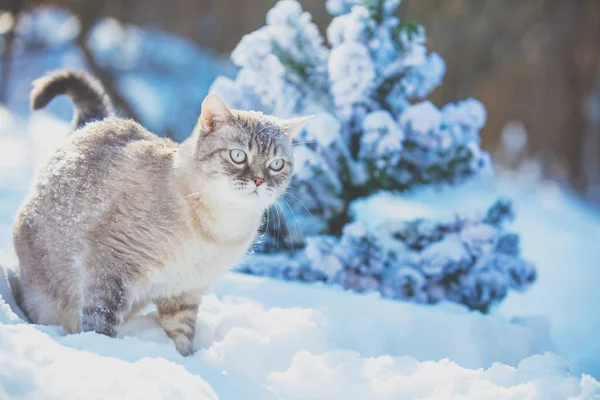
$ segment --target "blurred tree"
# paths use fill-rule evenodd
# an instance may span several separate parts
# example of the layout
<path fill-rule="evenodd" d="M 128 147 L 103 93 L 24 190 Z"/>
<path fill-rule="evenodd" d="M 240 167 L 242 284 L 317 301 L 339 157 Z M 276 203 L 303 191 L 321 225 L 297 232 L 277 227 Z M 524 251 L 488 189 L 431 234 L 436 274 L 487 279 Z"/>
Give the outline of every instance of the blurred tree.
<path fill-rule="evenodd" d="M 595 104 L 590 98 L 599 60 L 600 40 L 600 0 L 515 0 L 493 1 L 469 0 L 404 0 L 400 13 L 407 18 L 419 21 L 426 27 L 430 47 L 446 60 L 448 71 L 444 84 L 429 97 L 438 105 L 454 99 L 472 96 L 481 99 L 488 111 L 488 122 L 482 134 L 483 147 L 490 150 L 500 144 L 502 128 L 509 121 L 522 121 L 529 134 L 528 152 L 545 160 L 546 175 L 559 180 L 566 179 L 582 193 L 589 194 L 587 187 L 593 184 L 590 172 L 598 167 L 585 164 L 600 154 L 600 146 L 590 146 L 584 137 L 590 137 L 590 114 Z M 164 0 L 22 0 L 26 7 L 52 4 L 67 8 L 78 15 L 84 10 L 94 10 L 93 19 L 111 15 L 122 22 L 160 29 L 186 37 L 203 46 L 229 53 L 242 36 L 262 26 L 266 12 L 277 0 L 170 0 L 166 7 Z M 325 2 L 320 0 L 300 0 L 322 31 L 330 23 L 330 17 L 325 11 Z M 11 0 L 1 0 L 0 8 L 7 9 Z"/>
<path fill-rule="evenodd" d="M 284 198 L 267 213 L 264 240 L 257 244 L 256 250 L 277 255 L 268 258 L 252 258 L 244 268 L 246 272 L 307 281 L 324 280 L 358 291 L 377 289 L 387 296 L 421 302 L 435 303 L 443 299 L 459 302 L 482 311 L 504 298 L 509 288 L 523 290 L 535 280 L 535 268 L 520 258 L 518 235 L 504 231 L 503 221 L 513 217 L 510 202 L 500 200 L 486 212 L 457 216 L 449 221 L 419 220 L 368 227 L 354 220 L 353 207 L 384 193 L 404 193 L 416 188 L 459 185 L 475 177 L 490 176 L 490 156 L 480 149 L 479 133 L 486 120 L 485 108 L 477 100 L 469 99 L 438 108 L 424 99 L 441 83 L 445 70 L 444 59 L 426 49 L 424 30 L 417 23 L 393 16 L 401 0 L 328 0 L 327 9 L 335 17 L 327 29 L 328 47 L 311 18 L 295 0 L 282 0 L 268 12 L 265 26 L 243 37 L 230 58 L 240 69 L 236 77 L 218 77 L 211 88 L 236 109 L 251 109 L 284 118 L 314 114 L 297 137 L 294 146 L 294 179 L 290 185 L 291 205 Z M 287 261 L 281 261 L 281 254 L 289 256 Z M 290 229 L 287 216 L 293 217 Z"/>
<path fill-rule="evenodd" d="M 6 0 L 6 4 L 2 6 L 2 9 L 6 10 L 8 14 L 8 21 L 6 25 L 6 29 L 3 33 L 4 39 L 0 62 L 0 103 L 4 102 L 6 98 L 6 93 L 8 81 L 10 78 L 10 73 L 12 66 L 11 59 L 11 55 L 15 37 L 15 28 L 17 24 L 17 20 L 20 12 L 23 6 L 23 0 Z"/>
<path fill-rule="evenodd" d="M 598 54 L 598 59 L 592 92 L 587 103 L 587 120 L 582 147 L 583 147 L 581 163 L 586 183 L 586 196 L 593 201 L 600 203 L 600 50 Z"/>
<path fill-rule="evenodd" d="M 0 103 L 5 101 L 5 90 L 10 74 L 12 45 L 15 37 L 14 30 L 20 12 L 41 5 L 51 5 L 64 8 L 77 17 L 80 27 L 77 43 L 90 69 L 102 82 L 117 107 L 129 117 L 134 119 L 139 120 L 137 113 L 116 87 L 115 77 L 98 63 L 93 53 L 89 48 L 87 41 L 88 35 L 97 22 L 102 18 L 108 0 L 85 1 L 81 0 L 58 0 L 54 1 L 36 0 L 3 0 L 0 4 L 0 11 L 8 11 L 12 16 L 12 23 L 3 36 L 5 44 L 2 52 L 0 82 Z"/>
<path fill-rule="evenodd" d="M 117 107 L 124 111 L 128 117 L 138 121 L 142 121 L 130 104 L 121 94 L 116 87 L 115 79 L 108 70 L 104 69 L 98 62 L 89 47 L 87 39 L 91 30 L 98 21 L 107 2 L 106 0 L 84 1 L 72 1 L 69 2 L 71 12 L 78 17 L 81 26 L 77 40 L 77 43 L 94 75 L 102 81 L 107 91 Z"/>
<path fill-rule="evenodd" d="M 482 133 L 483 147 L 492 149 L 499 144 L 502 128 L 509 120 L 522 120 L 529 134 L 529 151 L 534 155 L 542 156 L 546 161 L 546 173 L 556 179 L 562 179 L 561 174 L 576 188 L 585 194 L 588 184 L 583 163 L 592 158 L 582 156 L 588 147 L 583 137 L 588 119 L 588 103 L 599 59 L 600 41 L 600 1 L 594 0 L 561 1 L 557 0 L 507 0 L 499 2 L 483 2 L 475 0 L 453 0 L 447 1 L 422 0 L 402 2 L 405 15 L 423 22 L 427 29 L 431 48 L 439 52 L 447 61 L 448 73 L 444 84 L 431 97 L 438 104 L 463 95 L 477 96 L 485 105 L 489 112 L 487 125 Z M 591 149 L 598 157 L 600 147 Z M 557 164 L 562 170 L 551 169 Z"/>

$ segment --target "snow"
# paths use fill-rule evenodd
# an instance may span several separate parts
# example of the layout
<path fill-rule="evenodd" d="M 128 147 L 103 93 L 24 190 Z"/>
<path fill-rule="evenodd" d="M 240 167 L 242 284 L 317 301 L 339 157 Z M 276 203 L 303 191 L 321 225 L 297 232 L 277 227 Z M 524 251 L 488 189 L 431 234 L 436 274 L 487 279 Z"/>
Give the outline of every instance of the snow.
<path fill-rule="evenodd" d="M 411 130 L 418 134 L 426 134 L 437 129 L 440 125 L 442 117 L 441 112 L 429 101 L 424 101 L 414 105 L 407 110 L 400 116 L 399 121 L 400 125 L 406 130 Z"/>
<path fill-rule="evenodd" d="M 600 385 L 596 379 L 600 374 L 600 349 L 595 335 L 600 329 L 600 319 L 595 309 L 600 297 L 596 287 L 600 274 L 595 264 L 595 240 L 600 232 L 600 216 L 555 187 L 507 186 L 469 185 L 441 196 L 432 190 L 401 198 L 386 193 L 377 205 L 355 206 L 355 217 L 369 227 L 372 220 L 422 215 L 442 215 L 460 204 L 466 208 L 498 196 L 493 190 L 509 190 L 519 201 L 518 231 L 523 233 L 524 253 L 540 265 L 540 281 L 522 295 L 513 294 L 497 309 L 487 316 L 447 302 L 432 306 L 386 300 L 375 294 L 360 295 L 323 285 L 305 285 L 231 273 L 214 287 L 204 300 L 199 313 L 196 355 L 183 359 L 157 323 L 152 309 L 120 328 L 117 340 L 91 333 L 66 335 L 60 327 L 28 325 L 16 305 L 6 278 L 0 280 L 0 398 L 47 399 L 93 398 L 294 399 L 416 399 L 592 399 L 600 396 Z M 29 124 L 11 118 L 13 125 L 0 131 L 0 139 L 21 140 L 20 146 L 40 148 L 11 169 L 12 173 L 28 182 L 35 165 L 39 165 L 62 140 L 70 127 L 40 111 Z M 17 206 L 24 194 L 24 185 L 2 179 L 0 183 L 0 241 L 3 251 L 0 261 L 3 267 L 14 265 L 10 241 L 10 226 Z M 407 208 L 395 216 L 386 211 Z M 7 110 L 1 110 L 0 115 L 11 116 Z"/>
<path fill-rule="evenodd" d="M 600 378 L 600 344 L 595 340 L 600 329 L 600 317 L 595 306 L 600 303 L 600 292 L 597 287 L 600 277 L 597 261 L 600 255 L 597 244 L 600 233 L 600 212 L 554 184 L 519 180 L 517 176 L 509 175 L 493 183 L 473 182 L 459 189 L 445 191 L 443 195 L 432 189 L 413 194 L 406 194 L 401 197 L 385 194 L 379 199 L 375 196 L 371 205 L 368 200 L 354 205 L 355 218 L 370 227 L 395 218 L 444 218 L 458 209 L 469 210 L 480 208 L 500 195 L 513 198 L 518 216 L 510 228 L 520 234 L 523 257 L 535 263 L 538 268 L 537 281 L 524 293 L 511 294 L 494 312 L 501 315 L 546 315 L 551 325 L 551 338 L 556 347 L 556 352 L 567 359 L 576 373 L 586 372 Z M 387 210 L 403 210 L 397 217 Z M 381 213 L 377 212 L 378 204 L 386 204 L 381 206 Z"/>
<path fill-rule="evenodd" d="M 443 107 L 442 111 L 444 122 L 449 125 L 456 124 L 462 124 L 473 127 L 478 130 L 484 127 L 487 118 L 487 114 L 485 108 L 482 103 L 474 99 L 468 99 L 454 104 L 450 103 Z"/>
<path fill-rule="evenodd" d="M 267 14 L 267 24 L 252 34 L 244 36 L 231 55 L 232 62 L 241 68 L 235 79 L 217 79 L 209 91 L 221 94 L 231 107 L 240 109 L 249 108 L 259 110 L 284 118 L 295 116 L 300 110 L 313 109 L 318 111 L 322 102 L 327 103 L 329 99 L 324 87 L 327 81 L 326 72 L 326 62 L 328 51 L 310 14 L 303 11 L 299 4 L 292 0 L 281 0 Z M 308 85 L 300 85 L 305 78 Z"/>
<path fill-rule="evenodd" d="M 600 233 L 600 214 L 555 185 L 512 176 L 493 181 L 474 181 L 464 186 L 399 195 L 381 191 L 350 203 L 353 224 L 346 224 L 342 239 L 324 235 L 326 223 L 345 208 L 342 199 L 351 185 L 366 185 L 373 176 L 392 178 L 392 188 L 443 181 L 436 171 L 445 172 L 464 147 L 471 157 L 446 180 L 452 185 L 481 174 L 492 163 L 479 146 L 479 131 L 487 120 L 484 106 L 472 99 L 438 108 L 428 102 L 413 104 L 439 85 L 446 69 L 442 58 L 426 50 L 424 29 L 403 24 L 392 14 L 400 0 L 384 0 L 380 26 L 369 16 L 378 10 L 359 6 L 371 4 L 360 0 L 328 0 L 327 7 L 336 16 L 327 33 L 332 50 L 328 49 L 310 17 L 294 0 L 284 0 L 267 14 L 267 25 L 242 40 L 232 57 L 241 69 L 236 78 L 219 77 L 213 86 L 236 108 L 262 110 L 283 117 L 317 113 L 301 134 L 295 148 L 298 173 L 290 194 L 317 217 L 298 216 L 296 224 L 307 235 L 305 256 L 325 279 L 342 274 L 350 287 L 364 269 L 359 294 L 319 283 L 305 285 L 231 273 L 208 293 L 200 309 L 194 355 L 183 359 L 157 323 L 153 308 L 120 328 L 117 340 L 91 333 L 68 335 L 60 328 L 27 324 L 10 289 L 14 284 L 11 224 L 34 172 L 66 137 L 70 125 L 39 111 L 27 120 L 29 82 L 51 68 L 83 66 L 83 60 L 71 42 L 80 29 L 75 18 L 57 9 L 25 14 L 17 28 L 26 40 L 18 50 L 11 87 L 10 110 L 0 108 L 0 382 L 0 398 L 47 399 L 91 398 L 296 399 L 591 399 L 600 397 L 600 345 L 597 340 L 600 318 L 596 308 L 600 301 L 597 239 Z M 209 82 L 229 65 L 179 39 L 106 19 L 92 30 L 89 45 L 152 130 L 174 129 L 180 139 L 188 135 Z M 460 286 L 485 301 L 508 287 L 520 288 L 536 270 L 519 258 L 521 246 L 523 259 L 536 263 L 538 279 L 526 292 L 513 291 L 486 315 L 445 300 L 443 284 L 426 286 L 430 277 L 457 270 L 494 248 L 498 254 L 475 264 Z M 426 218 L 409 240 L 393 242 L 400 267 L 393 270 L 374 233 L 384 223 L 389 229 L 414 218 Z M 479 212 L 506 194 L 515 200 L 518 217 L 509 232 L 496 231 L 495 223 L 483 220 L 503 217 Z M 302 263 L 283 254 L 249 256 L 259 265 Z M 437 242 L 431 242 L 438 220 L 459 226 Z M 426 302 L 425 294 L 441 301 L 434 306 L 382 299 L 403 292 L 400 298 Z M 71 115 L 72 106 L 62 98 L 48 108 L 65 118 Z M 348 142 L 361 128 L 357 163 L 351 163 Z M 387 99 L 374 98 L 384 79 L 393 79 Z M 31 43 L 49 44 L 51 52 L 28 53 Z M 427 245 L 421 253 L 410 248 L 410 242 Z M 402 145 L 401 168 L 394 168 Z M 398 72 L 403 78 L 393 83 Z"/>
<path fill-rule="evenodd" d="M 27 398 L 46 399 L 81 399 L 83 393 L 86 399 L 126 398 L 131 399 L 140 399 L 191 398 L 205 400 L 218 399 L 212 387 L 200 377 L 189 372 L 182 366 L 165 360 L 146 357 L 130 362 L 117 358 L 104 356 L 95 352 L 79 351 L 60 344 L 52 334 L 46 333 L 27 325 L 4 326 L 0 331 L 0 346 L 3 350 L 0 354 L 0 398 L 23 399 Z M 88 337 L 89 341 L 101 346 L 103 337 Z"/>
<path fill-rule="evenodd" d="M 470 262 L 470 255 L 463 244 L 463 241 L 456 235 L 450 235 L 444 240 L 433 244 L 424 250 L 422 256 L 424 263 L 423 269 L 426 275 L 442 274 L 444 270 L 454 271 L 459 270 Z"/>
<path fill-rule="evenodd" d="M 361 0 L 327 0 L 326 5 L 328 12 L 333 15 L 337 15 L 349 13 L 354 5 L 359 5 L 361 2 Z"/>
<path fill-rule="evenodd" d="M 377 73 L 369 55 L 368 49 L 359 42 L 346 42 L 334 48 L 331 52 L 328 65 L 331 82 L 331 91 L 342 116 L 349 118 L 352 111 L 351 106 L 358 103 L 366 97 L 371 89 L 372 81 Z"/>
<path fill-rule="evenodd" d="M 501 399 L 535 398 L 544 399 L 567 399 L 588 382 L 581 382 L 568 376 L 568 368 L 563 361 L 549 354 L 527 358 L 515 368 L 497 364 L 487 370 L 465 370 L 447 359 L 436 362 L 428 362 L 420 363 L 412 357 L 383 357 L 364 359 L 352 352 L 342 352 L 327 357 L 319 357 L 306 352 L 302 352 L 295 357 L 292 365 L 286 372 L 273 374 L 270 380 L 275 388 L 289 399 L 359 398 L 397 399 L 401 396 L 407 399 Z M 435 380 L 436 384 L 432 386 L 431 381 Z"/>
<path fill-rule="evenodd" d="M 381 165 L 387 163 L 391 169 L 398 164 L 401 156 L 402 142 L 404 135 L 390 113 L 383 110 L 378 110 L 368 114 L 363 121 L 363 129 L 364 133 L 361 137 L 361 146 L 359 156 L 362 159 L 373 159 L 381 169 Z"/>
<path fill-rule="evenodd" d="M 363 7 L 354 7 L 350 13 L 336 17 L 332 21 L 326 32 L 328 41 L 330 45 L 335 46 L 342 44 L 344 42 L 359 42 L 366 39 L 368 35 L 368 28 L 373 28 L 373 24 L 369 20 L 369 12 Z"/>
<path fill-rule="evenodd" d="M 232 274 L 223 280 L 205 300 L 201 308 L 196 345 L 199 350 L 193 357 L 182 358 L 158 326 L 152 313 L 130 322 L 121 331 L 117 340 L 90 333 L 65 336 L 60 328 L 29 325 L 15 318 L 0 326 L 0 388 L 11 398 L 59 399 L 77 397 L 76 393 L 100 393 L 111 398 L 216 398 L 215 393 L 222 399 L 249 398 L 262 399 L 279 398 L 302 399 L 343 398 L 432 398 L 476 398 L 561 399 L 582 394 L 581 386 L 588 384 L 600 394 L 598 382 L 570 375 L 567 362 L 547 351 L 550 347 L 545 334 L 496 316 L 485 316 L 451 307 L 430 308 L 360 296 L 323 287 L 312 287 Z M 10 310 L 2 307 L 3 322 Z M 10 298 L 10 292 L 3 291 L 2 296 Z"/>

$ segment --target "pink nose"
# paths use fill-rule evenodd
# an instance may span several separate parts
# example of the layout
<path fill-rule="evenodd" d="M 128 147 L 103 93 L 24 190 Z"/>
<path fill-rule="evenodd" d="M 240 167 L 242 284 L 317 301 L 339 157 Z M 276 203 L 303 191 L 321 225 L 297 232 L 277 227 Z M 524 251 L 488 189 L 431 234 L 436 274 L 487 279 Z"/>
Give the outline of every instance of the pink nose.
<path fill-rule="evenodd" d="M 254 177 L 253 179 L 255 184 L 256 184 L 257 187 L 264 183 L 264 179 L 259 177 Z"/>

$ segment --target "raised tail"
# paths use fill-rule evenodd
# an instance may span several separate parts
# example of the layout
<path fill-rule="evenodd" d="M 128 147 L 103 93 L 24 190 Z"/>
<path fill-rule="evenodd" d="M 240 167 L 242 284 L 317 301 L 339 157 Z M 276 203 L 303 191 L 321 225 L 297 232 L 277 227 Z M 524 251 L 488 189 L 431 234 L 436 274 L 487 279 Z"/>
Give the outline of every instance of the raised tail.
<path fill-rule="evenodd" d="M 34 81 L 30 97 L 31 105 L 32 109 L 37 110 L 43 108 L 55 97 L 59 95 L 69 95 L 75 106 L 75 112 L 73 120 L 76 129 L 82 127 L 87 123 L 92 121 L 101 120 L 110 116 L 114 115 L 114 107 L 103 86 L 96 78 L 84 71 L 63 70 L 59 70 L 49 73 Z"/>

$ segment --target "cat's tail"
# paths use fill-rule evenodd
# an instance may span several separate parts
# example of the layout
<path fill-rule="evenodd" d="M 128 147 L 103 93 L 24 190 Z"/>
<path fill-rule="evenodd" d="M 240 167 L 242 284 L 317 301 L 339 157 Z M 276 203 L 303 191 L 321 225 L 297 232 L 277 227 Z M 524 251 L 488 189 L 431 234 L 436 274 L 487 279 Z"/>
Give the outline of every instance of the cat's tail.
<path fill-rule="evenodd" d="M 55 97 L 61 95 L 66 95 L 70 97 L 75 106 L 75 114 L 73 120 L 76 129 L 82 127 L 87 123 L 92 121 L 101 120 L 110 116 L 114 115 L 114 107 L 103 86 L 98 80 L 85 71 L 63 70 L 58 70 L 49 73 L 42 77 L 34 81 L 30 97 L 32 109 L 37 110 L 43 108 Z"/>

